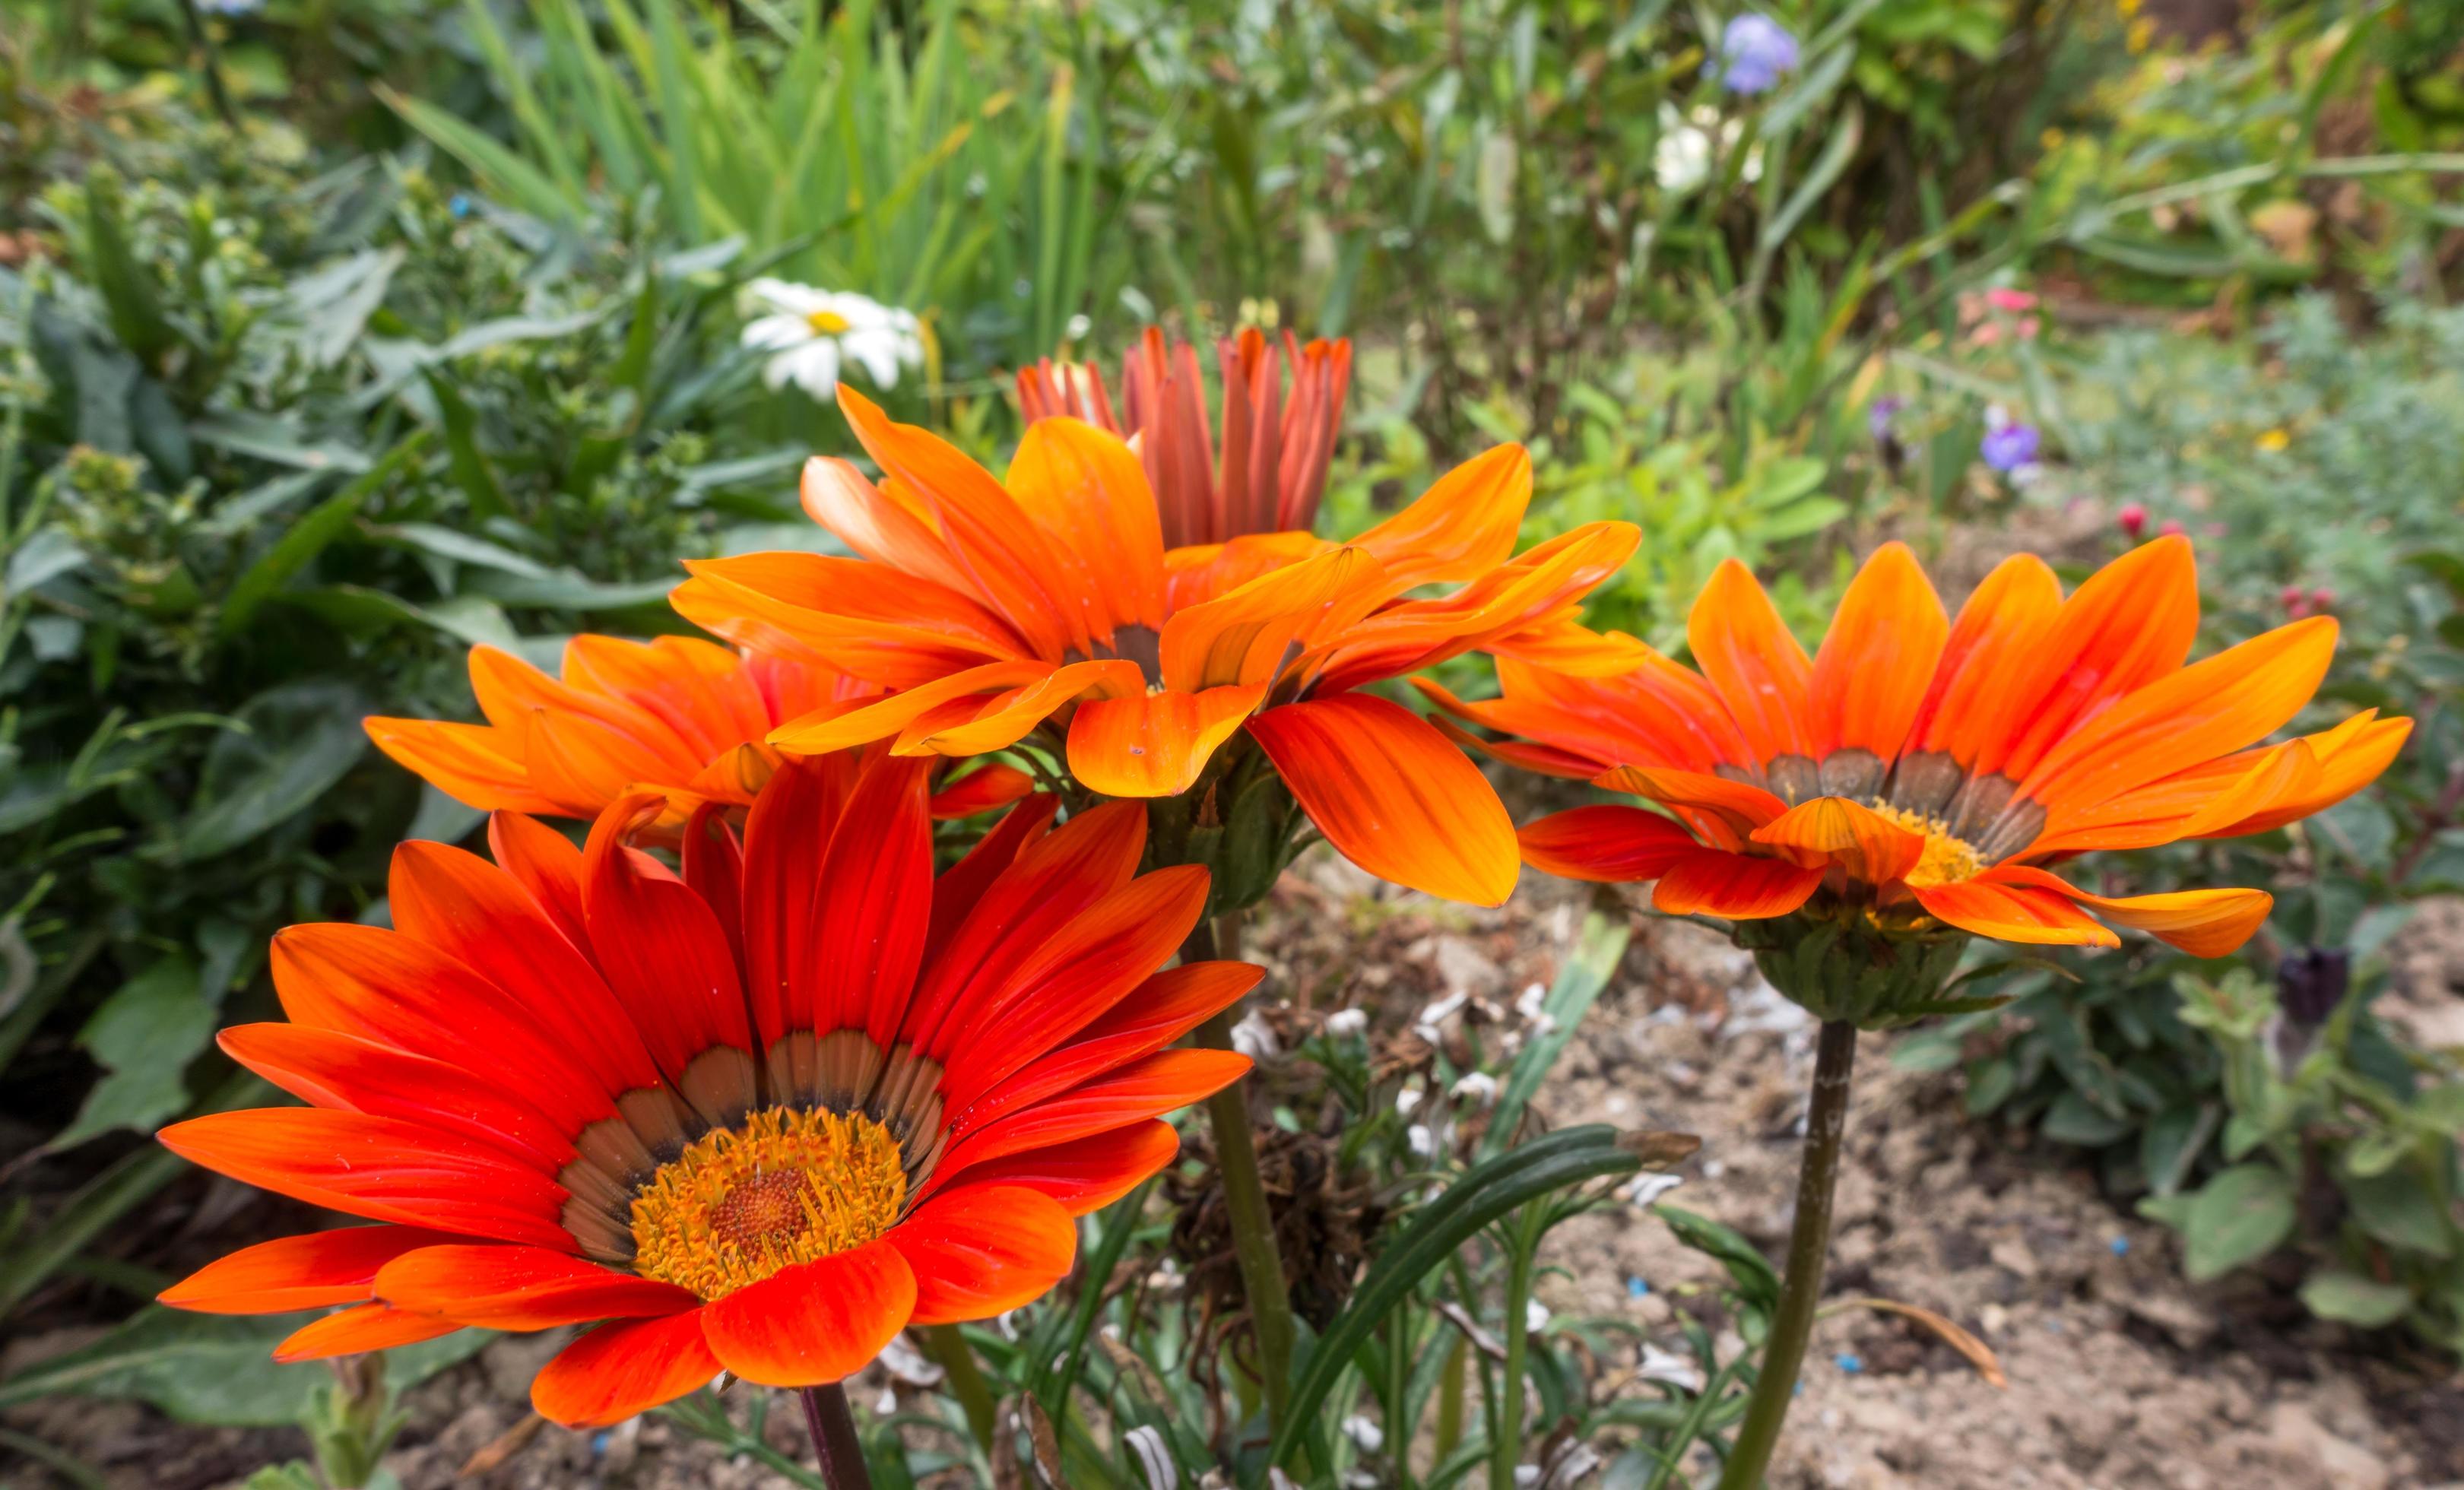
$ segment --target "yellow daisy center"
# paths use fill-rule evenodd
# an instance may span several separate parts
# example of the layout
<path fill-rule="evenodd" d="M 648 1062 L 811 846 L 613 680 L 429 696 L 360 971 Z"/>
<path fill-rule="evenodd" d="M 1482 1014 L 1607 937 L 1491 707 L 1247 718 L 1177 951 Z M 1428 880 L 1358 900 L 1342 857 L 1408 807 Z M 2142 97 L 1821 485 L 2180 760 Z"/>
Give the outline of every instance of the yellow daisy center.
<path fill-rule="evenodd" d="M 823 1110 L 772 1108 L 751 1114 L 737 1128 L 711 1131 L 659 1168 L 631 1202 L 636 1271 L 690 1289 L 707 1301 L 722 1297 L 784 1268 L 860 1246 L 886 1232 L 900 1214 L 907 1184 L 898 1144 L 887 1127 L 866 1116 Z"/>
<path fill-rule="evenodd" d="M 1925 848 L 1919 861 L 1903 878 L 1911 887 L 1921 888 L 1968 880 L 1987 867 L 1975 846 L 1948 833 L 1947 822 L 1912 810 L 1878 801 L 1873 806 L 1880 815 L 1925 839 Z"/>
<path fill-rule="evenodd" d="M 817 335 L 835 336 L 847 332 L 851 323 L 847 318 L 832 311 L 825 309 L 809 312 L 805 318 L 808 325 Z"/>

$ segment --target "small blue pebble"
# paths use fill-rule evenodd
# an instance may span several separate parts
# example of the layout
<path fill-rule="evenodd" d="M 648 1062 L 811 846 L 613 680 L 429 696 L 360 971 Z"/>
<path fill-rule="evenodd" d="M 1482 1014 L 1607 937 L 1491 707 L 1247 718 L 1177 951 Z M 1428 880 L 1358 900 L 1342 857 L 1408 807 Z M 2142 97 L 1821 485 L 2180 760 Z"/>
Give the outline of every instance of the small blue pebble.
<path fill-rule="evenodd" d="M 591 1451 L 594 1457 L 605 1454 L 610 1440 L 610 1433 L 603 1431 L 593 1435 L 591 1442 Z"/>
<path fill-rule="evenodd" d="M 1851 1374 L 1860 1373 L 1864 1367 L 1860 1357 L 1855 1354 L 1842 1352 L 1835 1357 L 1836 1363 L 1842 1371 Z"/>
<path fill-rule="evenodd" d="M 2130 1241 L 2126 1236 L 2118 1235 L 2111 1238 L 2109 1245 L 2111 1253 L 2117 1257 L 2126 1256 L 2130 1249 Z"/>
<path fill-rule="evenodd" d="M 1650 1286 L 1646 1281 L 1639 1276 L 1630 1276 L 1627 1282 L 1627 1290 L 1630 1298 L 1637 1299 L 1647 1297 L 1650 1293 Z"/>
<path fill-rule="evenodd" d="M 471 209 L 471 200 L 466 194 L 454 193 L 449 201 L 449 208 L 452 216 L 458 218 L 467 216 Z"/>
<path fill-rule="evenodd" d="M 1792 1396 L 1801 1395 L 1803 1388 L 1802 1380 L 1793 1384 L 1792 1391 Z"/>

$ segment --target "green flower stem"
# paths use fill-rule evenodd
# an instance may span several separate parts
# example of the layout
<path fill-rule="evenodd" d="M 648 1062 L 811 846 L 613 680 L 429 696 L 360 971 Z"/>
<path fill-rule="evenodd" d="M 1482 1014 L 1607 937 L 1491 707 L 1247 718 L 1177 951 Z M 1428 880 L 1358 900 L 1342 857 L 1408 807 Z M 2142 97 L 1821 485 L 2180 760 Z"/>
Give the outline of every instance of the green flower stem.
<path fill-rule="evenodd" d="M 1287 1285 L 1248 1117 L 1244 1079 L 1213 1095 L 1207 1103 L 1224 1192 L 1236 1260 L 1251 1319 L 1270 1430 L 1281 1425 L 1287 1400 L 1294 1330 Z M 1182 962 L 1211 960 L 1219 956 L 1216 924 L 1202 919 L 1183 943 Z M 1233 1049 L 1229 1013 L 1220 1012 L 1201 1023 L 1195 1036 L 1199 1047 L 1228 1051 Z"/>
<path fill-rule="evenodd" d="M 1853 1023 L 1832 1019 L 1821 1024 L 1795 1210 L 1780 1301 L 1770 1328 L 1752 1394 L 1719 1482 L 1719 1490 L 1756 1490 L 1772 1457 L 1803 1362 L 1821 1290 L 1838 1163 L 1842 1147 L 1858 1030 Z"/>
<path fill-rule="evenodd" d="M 1442 1464 L 1462 1441 L 1467 1377 L 1468 1340 L 1457 1333 L 1450 1347 L 1441 1371 L 1435 1435 L 1434 1464 Z"/>
<path fill-rule="evenodd" d="M 927 1327 L 922 1331 L 927 1354 L 945 1370 L 950 1391 L 961 1406 L 978 1444 L 989 1454 L 993 1449 L 997 1409 L 994 1396 L 966 1340 L 957 1325 L 945 1324 Z"/>
<path fill-rule="evenodd" d="M 1527 1320 L 1536 1252 L 1549 1209 L 1547 1201 L 1532 1201 L 1517 1216 L 1513 1238 L 1514 1248 L 1508 1261 L 1504 1321 L 1505 1357 L 1498 1411 L 1499 1427 L 1491 1449 L 1490 1490 L 1513 1490 L 1520 1453 L 1526 1394 L 1526 1375 L 1529 1332 Z"/>
<path fill-rule="evenodd" d="M 814 1440 L 823 1479 L 831 1490 L 871 1490 L 871 1482 L 843 1384 L 837 1383 L 802 1389 L 800 1396 L 809 1431 Z"/>

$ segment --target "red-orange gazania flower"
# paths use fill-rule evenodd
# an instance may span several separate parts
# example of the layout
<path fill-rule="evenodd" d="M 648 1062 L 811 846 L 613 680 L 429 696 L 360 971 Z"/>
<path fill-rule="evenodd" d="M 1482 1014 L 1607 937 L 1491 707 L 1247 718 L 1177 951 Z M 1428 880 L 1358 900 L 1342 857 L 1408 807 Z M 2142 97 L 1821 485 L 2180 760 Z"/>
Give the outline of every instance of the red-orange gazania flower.
<path fill-rule="evenodd" d="M 1221 456 L 1209 426 L 1196 350 L 1187 344 L 1169 346 L 1160 328 L 1150 327 L 1123 362 L 1118 415 L 1093 364 L 1042 362 L 1016 375 L 1019 405 L 1027 421 L 1068 415 L 1135 442 L 1160 512 L 1164 544 L 1170 547 L 1221 542 L 1249 534 L 1309 530 L 1314 524 L 1348 394 L 1352 355 L 1349 340 L 1312 340 L 1304 347 L 1290 332 L 1284 332 L 1280 349 L 1255 327 L 1218 341 L 1217 354 L 1222 390 Z M 1294 378 L 1287 402 L 1282 379 L 1287 362 Z"/>
<path fill-rule="evenodd" d="M 1025 801 L 936 881 L 921 762 L 879 760 L 854 779 L 809 762 L 785 764 L 755 801 L 741 838 L 706 803 L 686 831 L 679 876 L 625 844 L 663 799 L 627 793 L 600 815 L 584 849 L 535 820 L 500 812 L 491 826 L 496 865 L 445 844 L 406 843 L 392 866 L 392 931 L 347 923 L 293 927 L 275 941 L 272 971 L 289 1020 L 225 1031 L 226 1052 L 312 1106 L 215 1114 L 172 1126 L 162 1141 L 208 1169 L 378 1224 L 265 1241 L 219 1260 L 165 1292 L 166 1304 L 247 1314 L 347 1304 L 289 1337 L 280 1359 L 380 1349 L 473 1326 L 523 1330 L 596 1323 L 539 1372 L 532 1400 L 559 1423 L 606 1424 L 693 1391 L 724 1369 L 758 1384 L 798 1388 L 844 1379 L 907 1326 L 985 1318 L 1039 1298 L 1071 1266 L 1077 1216 L 1121 1196 L 1175 1157 L 1177 1137 L 1158 1116 L 1227 1085 L 1249 1063 L 1228 1052 L 1163 1048 L 1251 987 L 1259 970 L 1226 961 L 1158 971 L 1201 913 L 1207 873 L 1188 866 L 1137 875 L 1146 818 L 1133 806 L 1100 807 L 1049 831 L 1053 799 Z"/>
<path fill-rule="evenodd" d="M 1421 684 L 1445 710 L 1520 739 L 1479 744 L 1506 760 L 1644 795 L 1676 816 L 1612 804 L 1580 808 L 1534 822 L 1520 835 L 1528 864 L 1595 882 L 1655 880 L 1658 908 L 1745 920 L 1788 915 L 1825 889 L 1844 901 L 2017 943 L 2119 944 L 2089 911 L 2207 957 L 2233 952 L 2265 920 L 2272 897 L 2256 888 L 2200 888 L 2115 899 L 2085 892 L 2046 866 L 2075 854 L 2266 831 L 2336 803 L 2380 775 L 2408 735 L 2410 721 L 2363 712 L 2321 734 L 2250 749 L 2294 717 L 2320 686 L 2337 637 L 2331 619 L 2298 621 L 2186 668 L 2199 620 L 2193 553 L 2178 537 L 2145 545 L 2107 565 L 2066 600 L 2045 563 L 2023 554 L 1995 568 L 1952 623 L 1913 557 L 1899 543 L 1878 550 L 1847 589 L 1817 655 L 1809 660 L 1743 565 L 1724 564 L 1696 603 L 1687 629 L 1699 674 L 1626 638 L 1601 639 L 1578 676 L 1504 656 L 1501 700 L 1471 704 Z"/>
<path fill-rule="evenodd" d="M 844 386 L 841 406 L 888 479 L 878 488 L 844 460 L 815 459 L 804 470 L 803 505 L 863 559 L 781 552 L 695 562 L 672 600 L 684 616 L 752 649 L 844 671 L 894 691 L 877 703 L 788 723 L 768 738 L 788 754 L 822 753 L 886 738 L 893 754 L 963 756 L 1006 748 L 1064 713 L 1067 769 L 1089 791 L 1118 799 L 1175 796 L 1196 785 L 1219 749 L 1244 728 L 1332 845 L 1374 874 L 1446 897 L 1494 905 L 1510 893 L 1517 868 L 1510 821 L 1486 780 L 1443 735 L 1402 707 L 1352 690 L 1484 645 L 1555 636 L 1570 627 L 1580 598 L 1629 557 L 1639 536 L 1630 523 L 1593 523 L 1509 558 L 1531 483 L 1528 454 L 1505 445 L 1456 468 L 1408 509 L 1345 544 L 1287 532 L 1166 551 L 1144 470 L 1122 441 L 1075 419 L 1046 418 L 1028 427 L 1004 484 L 927 430 L 895 424 Z M 1420 585 L 1459 583 L 1439 598 L 1406 599 Z"/>
<path fill-rule="evenodd" d="M 746 657 L 708 642 L 671 636 L 644 642 L 581 634 L 564 647 L 561 681 L 499 647 L 476 646 L 469 658 L 470 676 L 485 725 L 377 716 L 364 721 L 368 734 L 384 753 L 456 800 L 475 809 L 593 818 L 621 795 L 637 788 L 658 790 L 670 803 L 653 834 L 670 837 L 698 801 L 747 807 L 781 760 L 764 737 L 781 722 L 858 706 L 879 690 L 830 670 L 770 658 Z M 958 818 L 1015 801 L 1032 791 L 1032 779 L 1014 767 L 996 762 L 951 783 L 933 799 L 935 817 Z"/>

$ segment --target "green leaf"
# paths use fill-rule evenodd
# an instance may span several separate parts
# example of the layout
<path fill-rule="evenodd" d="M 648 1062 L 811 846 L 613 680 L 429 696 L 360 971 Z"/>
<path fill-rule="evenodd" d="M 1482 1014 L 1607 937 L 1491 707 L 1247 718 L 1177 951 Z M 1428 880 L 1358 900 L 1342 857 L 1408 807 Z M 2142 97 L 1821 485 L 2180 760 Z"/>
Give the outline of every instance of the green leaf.
<path fill-rule="evenodd" d="M 1676 1234 L 1681 1242 L 1722 1262 L 1747 1301 L 1767 1310 L 1775 1306 L 1781 1291 L 1781 1278 L 1757 1247 L 1740 1234 L 1722 1223 L 1683 1208 L 1663 1203 L 1651 1208 Z"/>
<path fill-rule="evenodd" d="M 512 507 L 497 477 L 476 440 L 476 416 L 440 367 L 430 367 L 426 374 L 426 382 L 435 400 L 448 447 L 450 469 L 456 484 L 461 488 L 474 515 L 483 518 L 511 515 Z"/>
<path fill-rule="evenodd" d="M 192 863 L 236 848 L 304 809 L 342 778 L 359 758 L 367 742 L 360 722 L 369 711 L 365 699 L 351 686 L 327 680 L 289 684 L 256 695 L 237 712 L 248 733 L 219 734 L 208 753 L 191 813 L 175 839 L 171 852 L 179 861 Z"/>
<path fill-rule="evenodd" d="M 392 448 L 375 465 L 293 524 L 272 547 L 242 574 L 225 598 L 215 624 L 218 634 L 228 639 L 241 630 L 263 603 L 348 529 L 365 499 L 420 451 L 429 436 L 425 430 L 415 430 Z"/>
<path fill-rule="evenodd" d="M 46 1147 L 56 1152 L 106 1132 L 121 1128 L 150 1129 L 187 1106 L 189 1098 L 182 1077 L 187 1065 L 209 1043 L 215 1022 L 214 1012 L 201 993 L 196 966 L 182 954 L 162 957 L 106 999 L 81 1030 L 77 1041 L 108 1073 L 91 1088 L 76 1119 Z"/>
<path fill-rule="evenodd" d="M 2098 1107 L 2077 1090 L 2065 1091 L 2057 1098 L 2041 1125 L 2041 1132 L 2054 1140 L 2084 1148 L 2101 1148 L 2126 1136 L 2130 1129 L 2128 1123 Z"/>
<path fill-rule="evenodd" d="M 270 1359 L 273 1348 L 312 1315 L 216 1316 L 151 1306 L 90 1346 L 38 1364 L 0 1383 L 0 1407 L 61 1394 L 141 1400 L 183 1422 L 214 1426 L 290 1426 L 305 1419 L 334 1378 L 321 1363 L 275 1364 Z M 478 1351 L 491 1338 L 485 1331 L 467 1330 L 386 1352 L 388 1386 L 402 1390 Z"/>
<path fill-rule="evenodd" d="M 2453 1238 L 2450 1223 L 2427 1186 L 2411 1173 L 2400 1169 L 2344 1182 L 2344 1195 L 2356 1222 L 2370 1236 L 2392 1246 L 2436 1258 L 2448 1258 L 2453 1252 Z"/>
<path fill-rule="evenodd" d="M 1426 1274 L 1442 1265 L 1485 1226 L 1535 1198 L 1596 1178 L 1633 1173 L 1641 1167 L 1639 1158 L 1618 1146 L 1616 1130 L 1599 1124 L 1558 1130 L 1476 1166 L 1408 1220 L 1387 1242 L 1345 1309 L 1330 1325 L 1293 1385 L 1286 1413 L 1268 1455 L 1268 1463 L 1286 1463 L 1313 1423 L 1340 1376 L 1392 1310 L 1412 1294 Z"/>
<path fill-rule="evenodd" d="M 419 522 L 405 522 L 383 529 L 383 536 L 430 556 L 534 580 L 548 580 L 552 573 L 544 565 L 502 545 L 443 526 Z"/>
<path fill-rule="evenodd" d="M 2400 1284 L 2382 1282 L 2352 1272 L 2333 1268 L 2313 1275 L 2303 1282 L 2299 1294 L 2314 1315 L 2365 1328 L 2381 1327 L 2394 1323 L 2408 1312 L 2414 1303 L 2410 1290 Z"/>
<path fill-rule="evenodd" d="M 2211 1178 L 2190 1202 L 2184 1226 L 2187 1238 L 2186 1272 L 2192 1282 L 2205 1283 L 2268 1254 L 2291 1236 L 2296 1222 L 2295 1194 L 2289 1177 L 2270 1164 L 2247 1163 L 2229 1168 Z"/>

